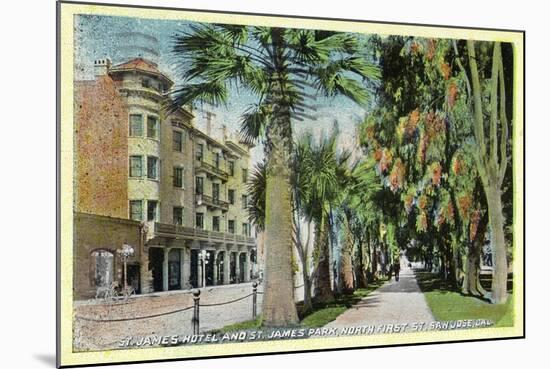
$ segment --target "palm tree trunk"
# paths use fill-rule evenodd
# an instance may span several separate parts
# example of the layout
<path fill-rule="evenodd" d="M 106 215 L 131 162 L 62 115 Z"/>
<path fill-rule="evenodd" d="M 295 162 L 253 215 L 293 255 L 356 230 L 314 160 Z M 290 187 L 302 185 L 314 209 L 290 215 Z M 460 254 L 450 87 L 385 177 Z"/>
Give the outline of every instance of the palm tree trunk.
<path fill-rule="evenodd" d="M 371 266 L 370 264 L 371 270 L 372 280 L 377 280 L 378 278 L 377 272 L 378 266 L 378 258 L 377 245 L 377 241 L 373 240 L 372 246 Z"/>
<path fill-rule="evenodd" d="M 268 327 L 282 327 L 296 325 L 298 321 L 297 309 L 294 300 L 294 286 L 292 264 L 292 249 L 293 245 L 292 234 L 292 211 L 290 158 L 292 147 L 292 134 L 289 107 L 283 100 L 283 88 L 284 68 L 282 62 L 282 29 L 273 28 L 272 33 L 275 56 L 275 64 L 279 66 L 277 73 L 278 81 L 274 84 L 273 99 L 273 108 L 274 114 L 266 133 L 266 152 L 267 156 L 266 179 L 266 208 L 265 231 L 266 235 L 265 258 L 265 273 L 263 309 L 263 324 Z"/>
<path fill-rule="evenodd" d="M 344 237 L 341 254 L 340 261 L 339 279 L 341 282 L 341 294 L 352 294 L 354 290 L 354 273 L 352 259 L 353 243 L 353 237 L 348 223 L 345 219 L 342 223 L 344 230 Z"/>
<path fill-rule="evenodd" d="M 263 308 L 263 323 L 267 326 L 284 326 L 293 325 L 298 322 L 297 313 L 293 297 L 292 246 L 292 217 L 289 156 L 286 139 L 282 134 L 282 130 L 275 123 L 270 131 L 270 147 L 267 167 L 266 186 L 266 211 L 265 228 L 266 236 L 265 259 L 265 280 Z"/>
<path fill-rule="evenodd" d="M 329 252 L 329 224 L 324 214 L 320 219 L 320 224 L 317 225 L 316 240 L 316 247 L 319 257 L 318 262 L 317 279 L 315 295 L 317 300 L 324 303 L 333 301 L 334 298 L 331 286 L 331 280 Z"/>
<path fill-rule="evenodd" d="M 311 279 L 307 271 L 304 271 L 303 274 L 304 293 L 304 297 L 302 311 L 301 310 L 302 317 L 304 316 L 313 310 L 313 308 L 311 296 L 311 288 L 312 286 Z"/>
<path fill-rule="evenodd" d="M 354 264 L 356 284 L 355 287 L 358 288 L 364 288 L 367 286 L 367 282 L 365 274 L 365 265 L 363 249 L 363 239 L 361 239 L 357 246 L 356 259 Z"/>

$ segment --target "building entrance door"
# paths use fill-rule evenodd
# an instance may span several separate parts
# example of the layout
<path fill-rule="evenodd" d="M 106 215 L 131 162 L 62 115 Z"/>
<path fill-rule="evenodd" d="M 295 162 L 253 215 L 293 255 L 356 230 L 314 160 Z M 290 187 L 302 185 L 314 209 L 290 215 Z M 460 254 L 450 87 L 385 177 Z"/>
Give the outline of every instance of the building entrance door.
<path fill-rule="evenodd" d="M 239 261 L 238 259 L 239 265 L 239 282 L 243 283 L 246 279 L 245 278 L 246 267 L 245 269 L 246 261 L 246 255 L 243 253 L 242 252 L 239 256 Z"/>
<path fill-rule="evenodd" d="M 207 258 L 207 262 L 205 266 L 205 277 L 206 286 L 210 286 L 214 284 L 213 282 L 214 272 L 214 266 L 215 262 L 214 257 L 214 252 L 212 251 L 207 251 L 208 256 Z"/>
<path fill-rule="evenodd" d="M 128 264 L 127 267 L 127 275 L 128 273 L 127 284 L 130 286 L 132 286 L 137 295 L 141 293 L 140 286 L 140 268 L 139 264 Z"/>
<path fill-rule="evenodd" d="M 153 290 L 156 292 L 163 291 L 163 271 L 164 251 L 160 248 L 153 247 L 149 249 L 149 269 L 151 270 L 153 279 Z"/>
<path fill-rule="evenodd" d="M 230 283 L 238 283 L 237 278 L 238 277 L 236 274 L 236 267 L 237 259 L 236 257 L 237 253 L 233 252 L 231 252 L 230 255 Z"/>
<path fill-rule="evenodd" d="M 197 288 L 198 286 L 198 250 L 191 250 L 190 267 L 190 283 L 193 288 Z"/>
<path fill-rule="evenodd" d="M 169 251 L 168 260 L 168 272 L 169 290 L 174 290 L 181 289 L 181 262 L 180 264 L 181 257 L 181 253 L 179 249 L 173 249 Z"/>

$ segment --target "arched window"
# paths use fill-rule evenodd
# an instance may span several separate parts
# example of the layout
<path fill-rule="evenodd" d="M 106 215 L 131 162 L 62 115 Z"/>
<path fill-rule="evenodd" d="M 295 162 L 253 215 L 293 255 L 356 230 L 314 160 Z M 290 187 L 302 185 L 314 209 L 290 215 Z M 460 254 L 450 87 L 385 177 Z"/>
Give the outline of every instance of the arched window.
<path fill-rule="evenodd" d="M 92 265 L 93 271 L 92 275 L 93 279 L 93 283 L 95 287 L 102 287 L 109 286 L 113 282 L 114 268 L 114 254 L 108 251 L 104 250 L 96 250 L 91 253 Z"/>

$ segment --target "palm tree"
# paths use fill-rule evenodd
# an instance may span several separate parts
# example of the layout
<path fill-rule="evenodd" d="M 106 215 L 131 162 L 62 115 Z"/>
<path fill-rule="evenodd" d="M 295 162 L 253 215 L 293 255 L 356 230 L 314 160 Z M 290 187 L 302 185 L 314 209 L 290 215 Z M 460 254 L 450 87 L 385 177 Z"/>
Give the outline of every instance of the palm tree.
<path fill-rule="evenodd" d="M 338 176 L 346 182 L 341 187 L 341 192 L 343 197 L 339 210 L 342 224 L 344 240 L 342 249 L 339 278 L 342 292 L 349 293 L 353 291 L 354 273 L 357 287 L 366 287 L 367 282 L 365 277 L 363 248 L 364 244 L 369 242 L 368 237 L 368 229 L 375 219 L 376 207 L 373 197 L 381 187 L 380 181 L 375 171 L 373 161 L 363 158 L 352 166 L 348 174 Z M 355 248 L 356 261 L 352 255 Z M 367 252 L 367 258 L 371 253 Z"/>
<path fill-rule="evenodd" d="M 241 132 L 247 141 L 264 140 L 266 156 L 266 183 L 265 228 L 266 236 L 263 313 L 263 324 L 267 326 L 285 326 L 297 324 L 298 319 L 293 297 L 292 258 L 292 217 L 290 171 L 290 157 L 292 150 L 292 130 L 291 117 L 301 121 L 307 115 L 305 102 L 307 97 L 318 92 L 328 96 L 343 95 L 360 104 L 366 103 L 369 94 L 361 81 L 378 77 L 378 69 L 359 55 L 360 45 L 358 37 L 352 34 L 292 29 L 213 24 L 190 25 L 190 30 L 175 36 L 173 50 L 181 76 L 182 83 L 173 93 L 171 106 L 176 107 L 198 100 L 216 104 L 224 104 L 229 98 L 231 88 L 243 88 L 255 94 L 259 100 L 245 111 L 242 117 Z"/>
<path fill-rule="evenodd" d="M 307 166 L 303 170 L 302 176 L 308 180 L 309 188 L 302 200 L 302 210 L 307 219 L 314 221 L 315 225 L 315 239 L 316 289 L 315 294 L 318 301 L 323 302 L 330 302 L 334 298 L 331 284 L 330 269 L 331 222 L 333 218 L 334 210 L 337 206 L 341 197 L 342 179 L 346 177 L 345 172 L 345 163 L 350 154 L 338 155 L 337 150 L 337 141 L 338 131 L 336 127 L 329 136 L 320 135 L 317 144 L 310 133 L 300 144 L 309 146 L 310 150 L 305 151 L 310 157 L 306 160 Z"/>

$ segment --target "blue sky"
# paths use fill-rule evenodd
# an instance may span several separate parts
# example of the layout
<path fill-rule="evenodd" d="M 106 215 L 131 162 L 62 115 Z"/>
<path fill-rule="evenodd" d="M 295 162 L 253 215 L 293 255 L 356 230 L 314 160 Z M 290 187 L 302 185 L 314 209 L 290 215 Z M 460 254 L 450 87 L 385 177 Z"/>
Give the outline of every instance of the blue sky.
<path fill-rule="evenodd" d="M 124 17 L 92 16 L 77 16 L 75 23 L 75 79 L 80 80 L 93 79 L 93 60 L 109 57 L 114 64 L 122 62 L 126 59 L 141 56 L 152 60 L 158 64 L 160 69 L 177 84 L 181 83 L 174 67 L 174 57 L 171 53 L 172 36 L 183 30 L 188 29 L 190 22 L 182 21 L 148 19 Z M 318 97 L 315 102 L 314 120 L 293 121 L 293 131 L 297 136 L 310 129 L 317 137 L 323 132 L 329 132 L 337 120 L 340 129 L 339 148 L 355 149 L 356 126 L 364 118 L 365 110 L 343 97 L 333 98 Z M 221 137 L 221 126 L 225 125 L 229 131 L 235 131 L 239 129 L 240 116 L 250 104 L 258 102 L 254 96 L 242 89 L 233 89 L 229 101 L 226 106 L 207 108 L 215 114 L 213 135 Z M 253 161 L 260 161 L 264 150 L 260 144 L 252 151 Z M 198 128 L 204 128 L 204 120 L 203 113 L 196 111 Z M 152 48 L 158 52 L 158 58 L 147 50 Z M 153 36 L 157 41 L 146 37 Z"/>

